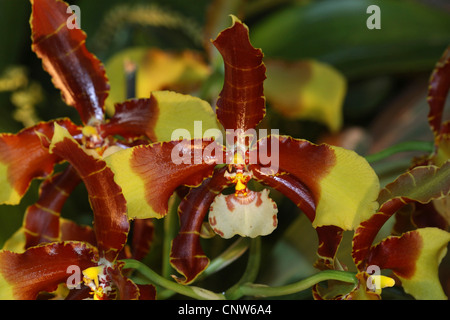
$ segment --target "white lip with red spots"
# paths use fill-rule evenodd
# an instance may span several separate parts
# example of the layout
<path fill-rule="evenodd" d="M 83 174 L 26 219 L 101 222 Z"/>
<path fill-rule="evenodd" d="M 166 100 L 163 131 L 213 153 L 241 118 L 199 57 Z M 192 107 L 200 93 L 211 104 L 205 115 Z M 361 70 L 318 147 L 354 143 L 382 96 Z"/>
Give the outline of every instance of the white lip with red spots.
<path fill-rule="evenodd" d="M 221 194 L 216 197 L 210 208 L 209 217 L 209 222 L 213 230 L 223 238 L 230 238 L 237 234 L 237 235 L 254 238 L 258 236 L 267 235 L 273 232 L 277 226 L 278 221 L 277 216 L 278 209 L 276 204 L 269 196 L 269 190 L 265 188 L 262 192 L 257 192 L 249 190 L 245 196 L 236 196 L 236 194 L 225 195 Z"/>

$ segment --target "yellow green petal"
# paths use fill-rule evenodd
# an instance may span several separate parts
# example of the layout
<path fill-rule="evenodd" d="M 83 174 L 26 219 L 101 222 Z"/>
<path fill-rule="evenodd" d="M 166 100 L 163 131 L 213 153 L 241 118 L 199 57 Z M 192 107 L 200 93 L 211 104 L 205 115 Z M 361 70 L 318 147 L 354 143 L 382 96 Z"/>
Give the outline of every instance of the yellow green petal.
<path fill-rule="evenodd" d="M 274 60 L 267 60 L 265 63 L 267 70 L 267 78 L 265 82 L 265 96 L 270 105 L 284 116 L 289 118 L 310 120 L 319 122 L 327 126 L 331 132 L 336 132 L 342 127 L 342 107 L 347 88 L 347 84 L 346 80 L 342 74 L 331 66 L 314 60 L 305 60 L 291 63 Z"/>

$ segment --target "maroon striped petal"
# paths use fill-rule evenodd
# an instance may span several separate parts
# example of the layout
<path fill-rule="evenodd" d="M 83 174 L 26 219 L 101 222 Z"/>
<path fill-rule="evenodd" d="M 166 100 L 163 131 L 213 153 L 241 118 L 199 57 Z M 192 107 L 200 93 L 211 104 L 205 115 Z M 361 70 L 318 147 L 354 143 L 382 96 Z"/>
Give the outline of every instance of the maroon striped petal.
<path fill-rule="evenodd" d="M 441 135 L 441 127 L 445 103 L 450 87 L 450 45 L 445 51 L 440 59 L 437 63 L 430 77 L 428 93 L 428 101 L 430 109 L 429 111 L 428 118 L 429 124 L 435 136 L 436 142 L 438 143 L 439 136 Z"/>
<path fill-rule="evenodd" d="M 75 141 L 65 129 L 59 126 L 55 126 L 55 132 L 49 150 L 69 162 L 77 171 L 86 186 L 89 196 L 89 200 L 94 213 L 94 228 L 97 241 L 97 245 L 101 254 L 109 261 L 114 261 L 118 254 L 122 249 L 126 242 L 129 229 L 129 224 L 126 212 L 126 202 L 120 187 L 114 181 L 113 174 L 104 161 L 89 154 Z"/>
<path fill-rule="evenodd" d="M 212 177 L 205 180 L 199 187 L 191 189 L 187 196 L 181 202 L 179 207 L 180 229 L 178 234 L 172 243 L 172 247 L 170 257 L 170 261 L 172 265 L 179 273 L 183 275 L 183 278 L 176 277 L 177 282 L 185 284 L 191 283 L 209 264 L 209 260 L 204 253 L 200 243 L 200 234 L 203 221 L 214 199 L 230 182 L 224 176 L 226 169 L 225 167 L 214 173 Z"/>
<path fill-rule="evenodd" d="M 75 187 L 79 184 L 80 180 L 76 172 L 72 167 L 68 167 L 64 172 L 53 175 L 42 183 L 40 189 L 39 200 L 34 204 L 28 207 L 24 219 L 24 230 L 26 238 L 26 248 L 45 242 L 59 241 L 60 235 L 60 215 L 62 208 L 68 197 Z"/>
<path fill-rule="evenodd" d="M 233 25 L 229 28 L 222 31 L 213 43 L 219 51 L 224 60 L 225 66 L 225 74 L 224 85 L 217 102 L 216 114 L 218 119 L 225 129 L 231 129 L 235 130 L 240 129 L 244 131 L 255 128 L 265 115 L 265 99 L 263 95 L 263 82 L 266 78 L 265 73 L 266 69 L 262 61 L 263 55 L 260 49 L 255 49 L 251 44 L 249 38 L 249 31 L 246 25 L 239 21 L 237 18 L 233 17 Z"/>
<path fill-rule="evenodd" d="M 127 201 L 128 213 L 129 218 L 161 218 L 168 212 L 168 202 L 170 197 L 180 185 L 197 186 L 206 178 L 212 175 L 215 166 L 223 157 L 223 147 L 213 141 L 196 139 L 166 142 L 134 147 L 117 152 L 105 159 L 114 173 L 114 179 L 122 189 Z"/>
<path fill-rule="evenodd" d="M 401 175 L 394 181 L 381 190 L 378 200 L 381 206 L 377 213 L 364 222 L 356 229 L 353 241 L 353 248 L 352 255 L 355 262 L 359 269 L 363 270 L 367 264 L 367 258 L 369 254 L 374 240 L 380 229 L 390 217 L 407 204 L 412 202 L 427 203 L 435 199 L 439 199 L 448 195 L 450 191 L 450 161 L 441 167 L 429 166 L 417 167 Z"/>
<path fill-rule="evenodd" d="M 53 170 L 54 165 L 61 160 L 57 155 L 50 154 L 47 149 L 42 146 L 42 142 L 39 136 L 43 135 L 51 138 L 53 135 L 54 122 L 68 129 L 71 134 L 75 134 L 80 130 L 68 119 L 64 119 L 56 121 L 42 122 L 32 127 L 27 128 L 16 134 L 0 134 L 0 180 L 2 187 L 0 191 L 0 203 L 11 204 L 18 204 L 23 195 L 25 194 L 32 180 L 36 178 L 42 178 L 48 176 Z"/>
<path fill-rule="evenodd" d="M 258 181 L 279 191 L 292 201 L 296 206 L 302 210 L 311 222 L 313 222 L 315 218 L 315 211 L 316 209 L 313 196 L 310 190 L 294 176 L 288 173 L 280 173 L 276 175 L 269 175 L 264 173 L 259 165 L 252 165 L 248 168 L 253 172 L 254 178 Z M 322 263 L 329 264 L 333 262 L 339 245 L 342 239 L 343 231 L 341 228 L 334 226 L 322 226 L 316 228 L 319 243 L 318 252 L 318 256 L 323 259 Z"/>
<path fill-rule="evenodd" d="M 158 116 L 159 111 L 157 101 L 152 95 L 149 99 L 135 99 L 126 101 L 115 106 L 115 113 L 113 117 L 106 122 L 103 126 L 102 134 L 105 136 L 112 135 L 120 135 L 125 138 L 131 138 L 145 136 L 153 141 L 157 141 L 154 129 Z"/>
<path fill-rule="evenodd" d="M 64 99 L 67 104 L 76 108 L 84 124 L 92 125 L 100 123 L 104 120 L 104 103 L 109 91 L 109 87 L 103 66 L 97 58 L 87 50 L 85 45 L 86 35 L 81 29 L 75 28 L 70 29 L 67 25 L 70 16 L 67 12 L 68 4 L 60 0 L 31 0 L 32 6 L 32 14 L 30 22 L 32 31 L 32 49 L 42 61 L 44 69 L 49 73 L 56 88 L 60 89 Z"/>
<path fill-rule="evenodd" d="M 98 264 L 94 261 L 97 261 L 97 249 L 81 242 L 65 242 L 63 243 L 52 243 L 40 246 L 30 248 L 23 253 L 15 253 L 8 251 L 0 251 L 0 297 L 3 299 L 14 299 L 27 300 L 36 299 L 39 293 L 43 291 L 48 292 L 52 292 L 57 289 L 58 284 L 65 283 L 72 273 L 68 267 L 75 266 L 82 270 Z"/>

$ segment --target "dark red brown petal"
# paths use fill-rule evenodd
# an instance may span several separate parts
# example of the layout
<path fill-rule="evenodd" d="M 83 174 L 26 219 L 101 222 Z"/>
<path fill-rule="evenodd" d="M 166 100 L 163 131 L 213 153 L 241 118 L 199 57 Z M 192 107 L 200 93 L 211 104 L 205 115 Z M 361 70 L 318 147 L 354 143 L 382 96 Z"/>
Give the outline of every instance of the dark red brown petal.
<path fill-rule="evenodd" d="M 429 124 L 436 138 L 436 142 L 441 133 L 441 125 L 445 103 L 450 87 L 450 45 L 445 51 L 435 67 L 430 77 L 428 93 L 428 101 L 430 109 L 429 111 L 428 118 Z"/>
<path fill-rule="evenodd" d="M 71 14 L 67 14 L 68 4 L 59 0 L 32 0 L 32 15 L 30 21 L 32 32 L 32 49 L 42 61 L 44 69 L 49 73 L 56 88 L 60 89 L 64 99 L 67 104 L 76 108 L 80 115 L 83 123 L 92 125 L 102 122 L 104 117 L 104 103 L 109 90 L 104 68 L 100 61 L 86 49 L 85 43 L 86 35 L 81 29 L 76 28 L 70 29 L 67 25 Z"/>
<path fill-rule="evenodd" d="M 189 140 L 173 141 L 135 147 L 118 152 L 105 159 L 115 175 L 115 180 L 121 187 L 127 201 L 128 213 L 129 218 L 161 218 L 168 212 L 168 202 L 170 197 L 180 185 L 197 186 L 206 178 L 212 175 L 213 170 L 216 164 L 221 162 L 223 147 L 215 142 L 199 140 Z M 216 150 L 219 154 L 207 152 L 212 149 Z"/>
<path fill-rule="evenodd" d="M 313 196 L 310 190 L 294 176 L 286 172 L 280 172 L 276 175 L 269 175 L 261 171 L 261 166 L 257 165 L 250 165 L 249 170 L 253 172 L 254 178 L 262 183 L 279 191 L 287 197 L 298 207 L 304 212 L 310 221 L 313 221 L 315 217 L 315 204 Z"/>
<path fill-rule="evenodd" d="M 102 255 L 109 261 L 114 261 L 120 251 L 126 243 L 129 228 L 129 224 L 126 212 L 126 202 L 120 187 L 114 181 L 114 175 L 103 160 L 92 156 L 86 153 L 74 139 L 62 128 L 59 126 L 55 133 L 50 147 L 50 151 L 67 161 L 75 168 L 83 181 L 87 189 L 90 203 L 94 213 L 94 228 L 96 236 L 98 248 Z"/>
<path fill-rule="evenodd" d="M 26 243 L 25 248 L 37 245 L 44 242 L 58 241 L 60 237 L 60 213 L 68 197 L 73 190 L 81 181 L 74 169 L 70 165 L 64 172 L 56 174 L 43 182 L 40 187 L 39 200 L 34 204 L 28 207 L 24 219 L 24 228 L 26 239 Z"/>
<path fill-rule="evenodd" d="M 209 264 L 209 260 L 204 253 L 200 243 L 200 233 L 203 221 L 214 199 L 230 182 L 224 176 L 226 169 L 225 167 L 214 173 L 212 177 L 205 180 L 199 187 L 191 189 L 187 196 L 181 202 L 179 207 L 180 229 L 178 234 L 172 243 L 170 258 L 171 265 L 185 278 L 175 278 L 179 282 L 185 284 L 191 283 Z"/>
<path fill-rule="evenodd" d="M 147 137 L 152 141 L 156 142 L 157 140 L 154 129 L 158 116 L 159 111 L 157 101 L 152 95 L 149 99 L 135 99 L 126 101 L 115 106 L 115 115 L 104 124 L 102 133 L 104 136 L 113 135 L 120 135 L 125 138 L 131 138 L 143 136 Z"/>
<path fill-rule="evenodd" d="M 253 173 L 255 179 L 266 185 L 278 190 L 291 200 L 296 206 L 302 210 L 311 222 L 315 220 L 315 204 L 312 194 L 306 186 L 292 175 L 288 173 L 280 173 L 277 175 L 268 175 L 263 173 L 260 166 L 256 165 L 252 165 L 248 167 Z M 319 239 L 318 255 L 326 264 L 330 264 L 334 259 L 339 245 L 342 239 L 343 231 L 341 228 L 334 226 L 323 226 L 315 228 Z"/>
<path fill-rule="evenodd" d="M 90 246 L 81 242 L 65 242 L 63 243 L 52 243 L 40 246 L 30 248 L 23 253 L 15 253 L 8 251 L 0 251 L 0 281 L 2 284 L 2 294 L 11 299 L 27 300 L 36 299 L 37 295 L 42 291 L 53 292 L 60 283 L 66 283 L 68 277 L 73 275 L 68 266 L 75 266 L 82 270 L 97 265 L 98 254 L 96 248 Z"/>
<path fill-rule="evenodd" d="M 374 240 L 381 228 L 390 217 L 407 204 L 412 202 L 427 203 L 432 200 L 441 198 L 449 194 L 450 190 L 450 162 L 448 162 L 441 167 L 431 166 L 417 167 L 401 175 L 393 182 L 380 191 L 378 200 L 381 205 L 377 213 L 365 221 L 362 222 L 355 232 L 353 240 L 353 250 L 352 255 L 356 265 L 362 270 L 366 267 L 366 260 Z"/>
<path fill-rule="evenodd" d="M 224 85 L 218 99 L 216 113 L 218 119 L 225 129 L 240 129 L 245 131 L 254 128 L 263 118 L 265 114 L 265 99 L 263 95 L 263 82 L 266 78 L 265 73 L 266 69 L 262 61 L 263 55 L 260 49 L 255 49 L 251 44 L 249 38 L 249 32 L 247 26 L 234 18 L 233 25 L 229 28 L 222 31 L 213 43 L 219 51 L 223 58 L 225 65 L 225 76 Z"/>
<path fill-rule="evenodd" d="M 42 147 L 42 142 L 40 138 L 41 134 L 51 138 L 53 135 L 54 122 L 68 129 L 71 134 L 77 134 L 78 128 L 68 119 L 63 119 L 58 121 L 42 122 L 32 127 L 23 130 L 16 134 L 0 134 L 0 180 L 5 183 L 0 191 L 0 203 L 13 204 L 18 204 L 21 198 L 26 192 L 31 182 L 35 178 L 42 178 L 48 176 L 53 170 L 54 165 L 61 160 L 58 156 L 49 153 L 47 149 Z"/>
<path fill-rule="evenodd" d="M 142 259 L 149 253 L 151 245 L 153 241 L 154 233 L 154 226 L 153 219 L 137 219 L 132 222 L 133 232 L 133 236 L 131 245 L 132 257 L 133 259 L 140 260 Z"/>
<path fill-rule="evenodd" d="M 434 227 L 439 228 L 443 230 L 447 230 L 449 223 L 436 209 L 432 202 L 425 204 L 415 203 L 415 210 L 412 219 L 413 223 L 419 228 L 430 227 Z"/>
<path fill-rule="evenodd" d="M 89 226 L 80 225 L 70 220 L 65 219 L 60 217 L 60 235 L 61 241 L 81 241 L 89 243 L 93 246 L 97 246 L 96 236 L 93 229 Z"/>
<path fill-rule="evenodd" d="M 403 278 L 409 278 L 414 275 L 415 271 L 416 263 L 423 245 L 422 244 L 423 240 L 419 234 L 414 232 L 409 232 L 400 237 L 392 237 L 384 240 L 379 244 L 372 248 L 368 257 L 367 262 L 368 265 L 375 265 L 382 269 L 390 269 Z"/>

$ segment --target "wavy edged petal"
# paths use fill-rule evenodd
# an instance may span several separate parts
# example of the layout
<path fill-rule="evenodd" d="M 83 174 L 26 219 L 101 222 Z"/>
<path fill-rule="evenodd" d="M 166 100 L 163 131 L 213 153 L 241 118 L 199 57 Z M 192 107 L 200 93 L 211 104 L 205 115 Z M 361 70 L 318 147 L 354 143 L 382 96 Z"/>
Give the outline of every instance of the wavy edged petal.
<path fill-rule="evenodd" d="M 249 38 L 249 31 L 246 25 L 239 21 L 236 17 L 232 16 L 233 22 L 232 26 L 220 33 L 213 43 L 219 51 L 222 56 L 225 63 L 225 76 L 224 85 L 216 105 L 216 113 L 218 119 L 225 129 L 240 129 L 244 131 L 255 128 L 258 123 L 262 120 L 265 114 L 265 100 L 263 92 L 263 83 L 266 77 L 265 74 L 266 69 L 262 61 L 263 55 L 261 49 L 255 49 L 251 44 Z"/>
<path fill-rule="evenodd" d="M 445 103 L 450 87 L 450 45 L 445 51 L 440 59 L 437 63 L 430 77 L 428 93 L 428 101 L 430 109 L 429 111 L 428 118 L 429 124 L 435 136 L 436 141 L 437 143 L 441 132 L 441 126 Z"/>
<path fill-rule="evenodd" d="M 226 167 L 216 171 L 212 177 L 205 179 L 199 187 L 191 189 L 184 199 L 181 202 L 178 209 L 180 221 L 180 229 L 178 234 L 172 243 L 170 258 L 171 265 L 184 277 L 174 277 L 179 282 L 185 284 L 193 282 L 200 273 L 208 267 L 209 260 L 202 249 L 200 242 L 200 235 L 203 221 L 214 199 L 223 189 L 227 187 L 230 183 L 224 176 Z"/>
<path fill-rule="evenodd" d="M 382 269 L 390 269 L 399 277 L 406 292 L 412 295 L 417 299 L 447 299 L 440 283 L 438 273 L 438 267 L 440 262 L 447 252 L 447 245 L 450 241 L 450 233 L 436 228 L 422 228 L 404 234 L 399 237 L 390 237 L 373 247 L 368 258 L 368 264 L 378 266 Z"/>
<path fill-rule="evenodd" d="M 146 300 L 155 300 L 156 296 L 156 288 L 152 285 L 138 285 L 128 278 L 123 274 L 123 263 L 119 262 L 116 266 L 111 272 L 112 279 L 114 283 L 118 290 L 119 298 L 121 300 L 139 300 L 137 299 Z"/>
<path fill-rule="evenodd" d="M 127 202 L 128 214 L 129 218 L 160 218 L 166 215 L 168 210 L 168 200 L 178 186 L 185 185 L 195 186 L 200 184 L 204 178 L 212 175 L 215 164 L 223 158 L 223 148 L 213 141 L 197 140 L 182 140 L 159 143 L 143 146 L 138 146 L 117 152 L 105 159 L 114 174 L 115 181 L 122 189 Z M 206 154 L 210 155 L 205 159 Z"/>
<path fill-rule="evenodd" d="M 264 174 L 261 170 L 260 166 L 256 165 L 250 165 L 249 168 L 253 173 L 256 180 L 279 191 L 292 201 L 296 206 L 302 210 L 311 222 L 313 222 L 315 218 L 315 209 L 316 211 L 313 195 L 309 189 L 293 175 L 283 172 L 273 175 Z M 315 228 L 318 236 L 319 244 L 317 255 L 323 260 L 318 262 L 328 265 L 333 263 L 338 247 L 342 239 L 343 231 L 341 228 L 334 226 L 323 226 Z"/>
<path fill-rule="evenodd" d="M 0 251 L 0 299 L 12 299 L 27 300 L 36 299 L 37 295 L 42 291 L 53 292 L 60 283 L 66 283 L 67 279 L 72 273 L 67 271 L 69 266 L 77 266 L 82 270 L 95 265 L 98 257 L 96 248 L 90 246 L 81 242 L 66 242 L 62 243 L 53 243 L 30 248 L 22 253 L 15 253 L 4 250 Z"/>
<path fill-rule="evenodd" d="M 433 200 L 442 198 L 449 195 L 450 189 L 450 162 L 448 162 L 441 167 L 431 166 L 417 167 L 401 175 L 393 182 L 389 184 L 380 192 L 378 200 L 381 205 L 379 211 L 367 220 L 361 223 L 355 232 L 353 240 L 353 248 L 352 255 L 356 265 L 362 271 L 366 265 L 365 261 L 368 255 L 373 242 L 378 232 L 384 224 L 394 213 L 407 204 L 412 202 L 427 203 Z"/>
<path fill-rule="evenodd" d="M 40 187 L 39 194 L 39 200 L 34 204 L 28 207 L 25 215 L 23 228 L 26 236 L 26 248 L 37 245 L 43 242 L 47 242 L 58 241 L 60 236 L 60 215 L 62 208 L 68 197 L 73 190 L 79 183 L 80 179 L 75 171 L 72 167 L 68 167 L 64 172 L 55 174 L 43 182 Z M 71 241 L 76 239 L 67 239 Z"/>
<path fill-rule="evenodd" d="M 353 151 L 324 144 L 316 145 L 307 141 L 284 136 L 272 136 L 258 140 L 258 155 L 260 159 L 258 163 L 267 163 L 265 156 L 271 161 L 270 166 L 262 167 L 266 174 L 275 174 L 279 171 L 289 173 L 303 184 L 309 191 L 314 201 L 316 210 L 313 222 L 314 227 L 333 225 L 346 230 L 352 230 L 358 226 L 360 222 L 365 220 L 375 213 L 378 207 L 377 198 L 379 187 L 378 177 L 365 159 Z"/>
<path fill-rule="evenodd" d="M 113 261 L 126 242 L 129 229 L 129 224 L 126 212 L 126 202 L 120 187 L 115 182 L 113 176 L 113 172 L 109 169 L 104 161 L 89 154 L 71 137 L 67 130 L 55 124 L 55 133 L 52 139 L 49 150 L 69 162 L 77 171 L 84 183 L 87 189 L 90 203 L 94 213 L 94 227 L 99 250 L 109 261 Z"/>
<path fill-rule="evenodd" d="M 32 15 L 30 21 L 32 32 L 32 49 L 42 61 L 44 69 L 49 73 L 56 88 L 60 89 L 63 97 L 67 104 L 76 108 L 83 122 L 90 125 L 100 123 L 104 117 L 104 104 L 109 91 L 109 87 L 103 66 L 97 58 L 86 49 L 85 43 L 86 35 L 80 28 L 68 28 L 68 20 L 72 13 L 65 2 L 58 0 L 32 0 Z"/>
<path fill-rule="evenodd" d="M 0 191 L 0 203 L 5 204 L 18 204 L 23 196 L 26 192 L 31 182 L 35 178 L 42 178 L 48 176 L 53 170 L 54 165 L 61 160 L 58 156 L 50 154 L 47 149 L 42 146 L 40 135 L 44 135 L 50 138 L 53 134 L 53 124 L 56 123 L 67 128 L 72 133 L 78 132 L 78 128 L 68 119 L 64 119 L 56 121 L 42 122 L 32 127 L 23 130 L 16 134 L 0 134 L 0 183 L 3 187 Z"/>
<path fill-rule="evenodd" d="M 205 101 L 198 98 L 169 91 L 158 91 L 152 92 L 149 99 L 133 99 L 116 105 L 116 110 L 114 115 L 104 126 L 104 136 L 118 134 L 124 137 L 134 137 L 145 136 L 154 142 L 168 141 L 178 139 L 180 137 L 172 138 L 174 132 L 184 133 L 184 139 L 198 138 L 202 138 L 206 130 L 211 129 L 215 129 L 220 133 L 220 129 L 213 111 L 210 105 Z M 198 121 L 198 127 L 195 126 L 195 121 Z"/>

